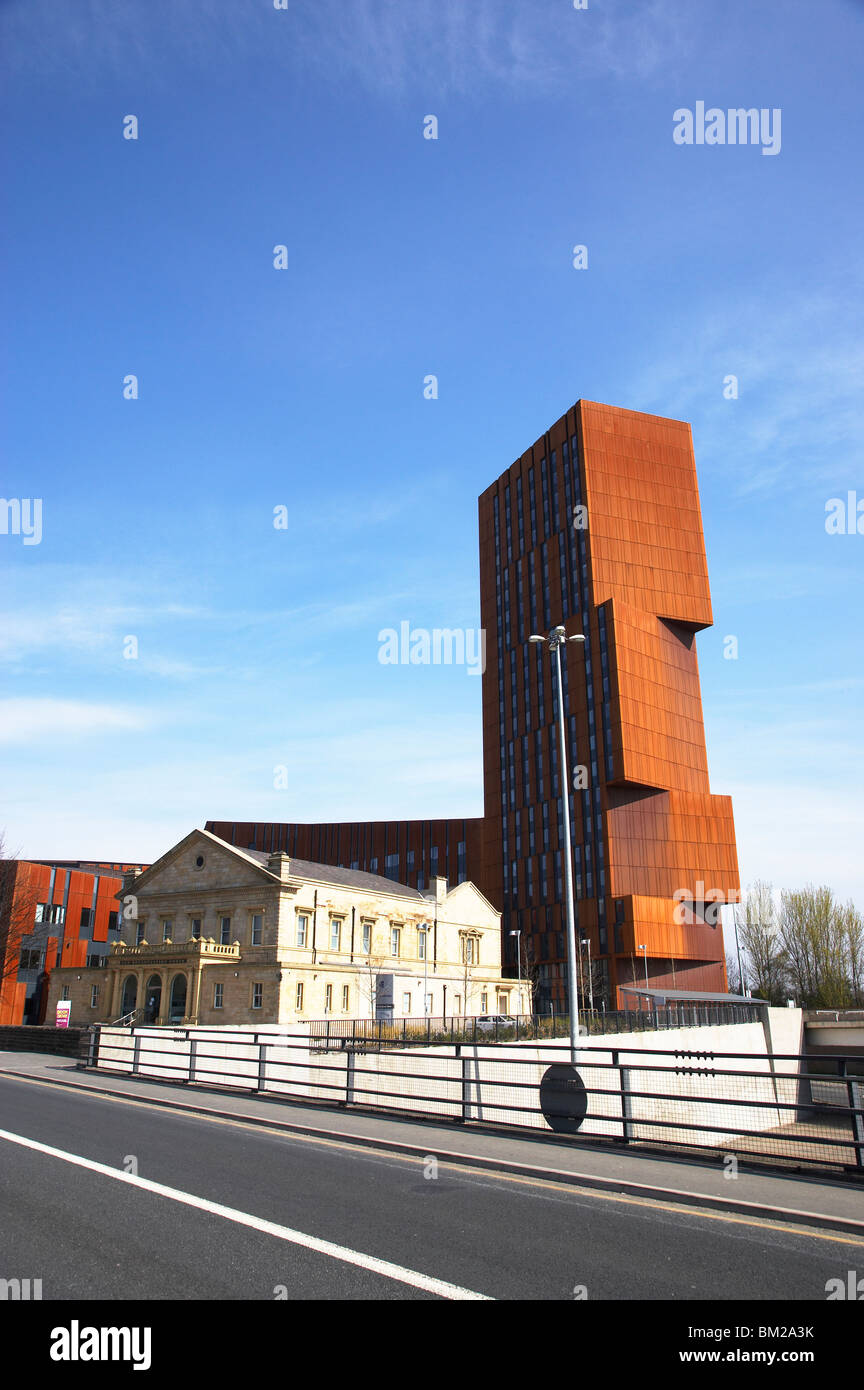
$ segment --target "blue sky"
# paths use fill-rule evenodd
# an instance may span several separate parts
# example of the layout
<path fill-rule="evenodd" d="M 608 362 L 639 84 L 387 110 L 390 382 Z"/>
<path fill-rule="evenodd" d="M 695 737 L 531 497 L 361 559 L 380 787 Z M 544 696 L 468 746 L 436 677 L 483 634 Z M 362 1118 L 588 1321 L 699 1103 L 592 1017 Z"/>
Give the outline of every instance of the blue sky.
<path fill-rule="evenodd" d="M 826 500 L 864 489 L 862 464 L 860 90 L 864 5 L 838 0 L 732 0 L 722 6 L 600 0 L 577 12 L 567 0 L 291 0 L 283 12 L 267 0 L 75 0 L 4 0 L 0 7 L 5 202 L 3 404 L 2 496 L 43 498 L 42 543 L 0 534 L 0 818 L 9 848 L 33 855 L 152 859 L 206 818 L 309 820 L 481 814 L 480 682 L 460 667 L 383 667 L 377 659 L 380 628 L 478 626 L 476 496 L 579 396 L 692 421 L 716 623 L 698 639 L 713 790 L 733 794 L 742 874 L 787 886 L 824 881 L 864 905 L 861 590 L 864 536 L 825 534 Z M 782 149 L 674 144 L 673 111 L 709 106 L 782 109 Z M 572 268 L 574 244 L 589 246 L 588 270 Z M 139 140 L 123 140 L 125 115 L 138 116 Z M 425 115 L 438 116 L 438 141 L 422 138 Z M 139 399 L 122 398 L 126 374 L 139 377 Z M 739 377 L 738 400 L 723 398 L 726 375 Z M 738 660 L 723 659 L 725 636 L 738 637 Z M 428 373 L 439 377 L 438 400 L 422 395 Z M 288 507 L 289 529 L 273 529 L 277 505 Z M 277 244 L 288 246 L 288 269 L 272 266 Z M 138 660 L 123 659 L 127 636 L 138 637 Z"/>

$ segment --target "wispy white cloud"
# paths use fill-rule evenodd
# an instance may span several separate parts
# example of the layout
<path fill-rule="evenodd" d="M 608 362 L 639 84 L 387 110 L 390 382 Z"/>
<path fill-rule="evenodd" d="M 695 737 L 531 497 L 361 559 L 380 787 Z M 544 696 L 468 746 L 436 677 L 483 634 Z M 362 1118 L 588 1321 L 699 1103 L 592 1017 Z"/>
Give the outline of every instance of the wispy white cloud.
<path fill-rule="evenodd" d="M 832 277 L 827 269 L 822 279 L 833 287 L 820 293 L 803 293 L 790 304 L 785 292 L 768 287 L 748 297 L 721 304 L 714 298 L 688 312 L 688 323 L 674 322 L 656 345 L 650 366 L 636 373 L 633 396 L 635 407 L 692 421 L 702 470 L 721 469 L 738 496 L 760 498 L 818 481 L 828 489 L 840 489 L 860 466 L 860 440 L 864 431 L 864 351 L 860 336 L 860 294 L 847 269 Z M 724 399 L 723 382 L 730 374 L 738 378 L 738 399 Z"/>
<path fill-rule="evenodd" d="M 860 789 L 864 773 L 864 750 L 849 741 L 850 719 L 857 728 L 853 706 L 864 683 L 856 676 L 749 690 L 724 701 L 722 713 L 714 712 L 708 718 L 708 743 L 712 790 L 732 796 L 742 882 L 762 878 L 784 887 L 797 887 L 808 881 L 828 882 L 842 898 L 853 896 L 864 907 L 864 859 L 859 852 L 864 828 Z"/>
<path fill-rule="evenodd" d="M 89 661 L 114 653 L 120 659 L 122 639 L 157 624 L 178 629 L 185 623 L 206 618 L 209 610 L 205 604 L 177 602 L 172 584 L 156 574 L 143 574 L 131 580 L 127 571 L 105 563 L 55 563 L 46 561 L 36 567 L 10 565 L 5 569 L 0 614 L 0 664 L 29 663 L 35 654 L 42 653 L 56 659 L 74 651 Z"/>
<path fill-rule="evenodd" d="M 42 741 L 54 737 L 98 735 L 104 737 L 116 732 L 146 729 L 153 723 L 152 714 L 138 709 L 104 703 L 36 697 L 32 698 L 12 698 L 0 700 L 0 742 L 11 744 Z"/>
<path fill-rule="evenodd" d="M 490 84 L 528 91 L 566 90 L 577 76 L 647 77 L 681 62 L 693 21 L 686 11 L 654 0 L 607 0 L 578 12 L 564 0 L 392 0 L 293 0 L 284 10 L 275 10 L 270 0 L 197 0 L 191 7 L 168 0 L 80 0 L 59 10 L 43 0 L 8 0 L 0 16 L 8 62 L 25 69 L 91 76 L 96 70 L 157 75 L 167 56 L 210 69 L 230 68 L 263 55 L 330 81 L 355 80 L 382 96 L 401 93 L 414 84 L 439 93 L 472 93 Z"/>
<path fill-rule="evenodd" d="M 838 587 L 838 570 L 826 566 L 801 562 L 779 560 L 724 568 L 722 586 L 724 608 L 793 601 L 798 598 L 811 598 L 821 595 L 835 595 Z"/>
<path fill-rule="evenodd" d="M 342 572 L 334 570 L 331 595 L 285 606 L 230 606 L 211 593 L 208 604 L 166 602 L 162 579 L 137 576 L 133 581 L 105 566 L 83 572 L 72 566 L 47 566 L 44 572 L 23 576 L 19 585 L 10 584 L 7 604 L 0 606 L 0 664 L 23 679 L 38 680 L 50 670 L 53 680 L 64 667 L 97 679 L 132 668 L 142 676 L 187 682 L 220 676 L 236 682 L 259 678 L 263 668 L 290 655 L 292 667 L 318 662 L 315 644 L 353 636 L 368 643 L 370 663 L 377 660 L 379 628 L 397 626 L 402 619 L 425 626 L 460 627 L 476 625 L 476 596 L 455 579 L 430 593 L 422 575 L 396 575 L 397 584 L 381 584 L 377 578 L 354 577 L 347 592 Z M 138 638 L 138 657 L 131 662 L 123 657 L 127 636 Z M 114 602 L 104 603 L 104 593 L 114 594 Z"/>
<path fill-rule="evenodd" d="M 140 737 L 128 759 L 117 756 L 81 771 L 86 755 L 72 746 L 52 768 L 52 798 L 49 812 L 30 765 L 11 769 L 4 788 L 3 819 L 8 843 L 24 854 L 153 860 L 206 818 L 258 821 L 320 821 L 469 816 L 483 813 L 479 725 L 475 717 L 446 721 L 407 719 L 390 706 L 389 719 L 373 701 L 344 700 L 289 712 L 283 734 L 273 730 L 262 736 L 257 724 L 244 730 L 235 747 L 226 747 L 222 728 L 196 727 L 194 741 L 167 745 L 159 728 Z M 274 769 L 287 768 L 286 788 L 274 787 Z"/>
<path fill-rule="evenodd" d="M 816 782 L 801 780 L 781 784 L 773 781 L 731 782 L 722 789 L 732 794 L 742 885 L 760 878 L 786 888 L 802 887 L 806 882 L 827 883 L 843 901 L 850 897 L 864 907 L 864 866 L 860 853 L 862 831 L 859 792 L 854 788 L 822 790 Z"/>
<path fill-rule="evenodd" d="M 864 677 L 845 675 L 825 679 L 796 683 L 789 682 L 766 686 L 748 686 L 745 693 L 724 697 L 724 713 L 727 718 L 731 716 L 738 718 L 748 712 L 764 713 L 766 708 L 770 708 L 773 715 L 781 707 L 799 711 L 809 708 L 809 697 L 827 695 L 837 697 L 864 689 Z M 812 730 L 812 721 L 806 726 Z"/>
<path fill-rule="evenodd" d="M 84 572 L 73 566 L 48 566 L 35 577 L 29 573 L 21 580 L 20 595 L 10 581 L 8 603 L 0 607 L 0 666 L 36 674 L 32 663 L 39 657 L 64 662 L 103 672 L 109 665 L 117 669 L 130 665 L 123 657 L 124 640 L 129 635 L 139 637 L 139 654 L 133 665 L 145 675 L 184 680 L 228 674 L 241 679 L 260 673 L 260 664 L 272 657 L 259 634 L 268 628 L 284 642 L 301 635 L 369 629 L 371 642 L 381 620 L 395 612 L 403 615 L 420 594 L 413 587 L 387 588 L 373 587 L 345 601 L 324 599 L 279 607 L 230 607 L 213 598 L 209 604 L 182 604 L 164 601 L 162 580 L 139 577 L 132 582 L 104 566 Z M 231 663 L 211 659 L 220 649 L 231 651 Z M 208 655 L 202 661 L 189 651 L 192 640 Z M 112 604 L 103 602 L 106 591 L 116 595 Z M 244 660 L 236 658 L 242 640 Z M 334 589 L 345 588 L 337 579 Z"/>
<path fill-rule="evenodd" d="M 679 11 L 674 15 L 661 3 L 632 4 L 629 0 L 612 0 L 588 13 L 553 0 L 536 0 L 530 5 L 509 0 L 367 0 L 345 5 L 342 0 L 315 0 L 295 8 L 296 31 L 305 58 L 323 69 L 334 64 L 343 72 L 386 89 L 400 91 L 417 81 L 434 88 L 469 93 L 489 84 L 550 92 L 571 85 L 575 75 L 599 74 L 628 77 L 650 74 L 675 59 L 686 45 L 687 23 Z"/>
<path fill-rule="evenodd" d="M 850 676 L 839 676 L 839 677 L 804 683 L 797 685 L 780 685 L 760 688 L 753 688 L 748 692 L 751 698 L 762 698 L 775 701 L 785 696 L 803 696 L 807 695 L 845 692 L 864 689 L 864 677 Z"/>

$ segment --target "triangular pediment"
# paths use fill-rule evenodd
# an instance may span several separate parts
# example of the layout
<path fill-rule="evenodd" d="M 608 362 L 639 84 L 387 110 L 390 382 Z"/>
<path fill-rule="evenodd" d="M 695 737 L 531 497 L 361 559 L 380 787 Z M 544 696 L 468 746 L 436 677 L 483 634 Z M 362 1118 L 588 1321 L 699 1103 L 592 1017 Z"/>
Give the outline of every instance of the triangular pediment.
<path fill-rule="evenodd" d="M 471 881 L 464 881 L 448 892 L 439 908 L 439 915 L 445 915 L 447 920 L 466 926 L 488 927 L 499 923 L 501 915 Z"/>
<path fill-rule="evenodd" d="M 281 883 L 280 878 L 252 856 L 205 830 L 194 829 L 122 890 L 140 896 L 171 891 L 193 891 L 199 883 L 202 889 Z"/>

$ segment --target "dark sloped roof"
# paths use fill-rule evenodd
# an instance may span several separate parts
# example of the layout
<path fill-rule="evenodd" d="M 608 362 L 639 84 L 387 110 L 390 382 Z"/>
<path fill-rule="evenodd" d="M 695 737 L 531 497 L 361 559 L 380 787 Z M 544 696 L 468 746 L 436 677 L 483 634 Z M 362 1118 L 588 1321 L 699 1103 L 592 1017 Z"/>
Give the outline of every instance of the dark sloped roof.
<path fill-rule="evenodd" d="M 767 1004 L 766 1000 L 728 993 L 719 993 L 688 990 L 649 988 L 639 987 L 635 985 L 619 986 L 623 992 L 674 1001 L 713 1002 L 751 1004 Z"/>
<path fill-rule="evenodd" d="M 303 860 L 289 855 L 290 874 L 294 877 L 357 889 L 369 892 L 384 893 L 423 902 L 430 901 L 420 891 L 379 875 Z M 241 851 L 266 867 L 271 856 L 266 852 L 250 849 Z"/>

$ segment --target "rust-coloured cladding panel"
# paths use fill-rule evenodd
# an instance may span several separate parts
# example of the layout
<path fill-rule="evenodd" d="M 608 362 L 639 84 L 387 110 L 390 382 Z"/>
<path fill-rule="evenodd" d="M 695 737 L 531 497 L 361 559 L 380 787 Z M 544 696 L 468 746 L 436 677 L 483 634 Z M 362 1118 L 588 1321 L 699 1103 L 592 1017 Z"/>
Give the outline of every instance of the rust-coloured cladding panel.
<path fill-rule="evenodd" d="M 501 768 L 501 750 L 498 737 L 497 676 L 499 649 L 497 630 L 493 505 L 493 497 L 497 490 L 497 483 L 481 495 L 478 503 L 480 540 L 479 544 L 480 608 L 481 628 L 486 632 L 486 666 L 482 678 L 482 726 L 484 794 L 484 814 L 490 822 L 500 820 L 499 795 Z M 500 844 L 500 824 L 496 836 Z M 500 892 L 496 892 L 496 898 L 500 899 Z"/>
<path fill-rule="evenodd" d="M 93 933 L 93 941 L 106 942 L 108 938 L 109 919 L 111 914 L 123 909 L 117 901 L 117 896 L 120 892 L 122 887 L 122 878 L 110 878 L 100 877 L 98 881 L 96 909 Z"/>
<path fill-rule="evenodd" d="M 12 1026 L 21 1024 L 22 1020 L 26 996 L 26 986 L 8 976 L 0 981 L 0 1026 Z"/>
<path fill-rule="evenodd" d="M 638 797 L 610 789 L 607 817 L 611 896 L 672 897 L 677 890 L 691 892 L 698 899 L 697 887 L 701 882 L 708 891 L 722 892 L 726 901 L 739 891 L 739 877 L 731 797 L 670 792 Z"/>
<path fill-rule="evenodd" d="M 595 605 L 617 596 L 638 609 L 700 628 L 713 622 L 694 456 L 690 427 L 685 423 L 584 401 L 577 406 L 584 474 L 583 483 L 588 515 L 588 540 Z"/>
<path fill-rule="evenodd" d="M 242 849 L 252 848 L 266 852 L 280 851 L 312 862 L 349 867 L 355 862 L 360 870 L 385 875 L 387 855 L 397 855 L 399 860 L 392 877 L 397 881 L 415 888 L 418 874 L 422 874 L 427 888 L 434 872 L 456 885 L 459 865 L 458 846 L 464 837 L 467 875 L 487 897 L 492 885 L 484 877 L 484 823 L 479 817 L 447 820 L 352 823 L 242 823 L 208 820 L 205 829 Z M 438 851 L 434 864 L 430 852 L 433 847 Z M 407 856 L 413 853 L 413 864 L 409 867 Z"/>
<path fill-rule="evenodd" d="M 616 943 L 620 954 L 636 953 L 641 945 L 647 945 L 649 957 L 714 962 L 722 953 L 722 932 L 719 926 L 712 927 L 702 922 L 675 922 L 676 904 L 667 897 L 653 898 L 636 896 L 628 899 L 627 921 L 620 928 Z"/>
<path fill-rule="evenodd" d="M 13 910 L 20 933 L 20 914 L 32 911 L 35 925 L 35 906 L 40 902 L 47 902 L 50 879 L 50 870 L 42 866 L 19 860 L 7 860 L 0 863 L 0 875 L 9 882 L 8 898 L 4 892 L 4 899 L 14 906 Z M 0 930 L 9 924 L 4 920 L 0 920 Z"/>
<path fill-rule="evenodd" d="M 79 937 L 81 933 L 81 917 L 82 911 L 90 908 L 92 902 L 93 884 L 93 876 L 82 872 L 70 871 L 69 880 L 69 889 L 65 919 L 65 929 L 64 934 L 66 939 Z"/>
<path fill-rule="evenodd" d="M 4 860 L 0 862 L 0 900 L 4 908 L 0 916 L 0 1023 L 17 1024 L 22 1021 L 26 985 L 17 981 L 17 961 L 22 945 L 22 934 L 27 928 L 28 921 L 35 925 L 35 906 L 47 896 L 48 876 L 43 881 L 26 861 Z"/>
<path fill-rule="evenodd" d="M 607 628 L 610 644 L 610 717 L 616 782 L 628 782 L 665 789 L 708 793 L 709 780 L 695 639 L 691 631 L 640 611 L 616 598 L 607 604 Z"/>
<path fill-rule="evenodd" d="M 684 960 L 672 960 L 652 959 L 648 986 L 653 989 L 679 989 L 724 993 L 728 989 L 724 962 L 722 958 L 715 961 L 691 962 Z M 613 1006 L 620 1009 L 639 1008 L 639 1001 L 633 996 L 625 993 L 620 987 L 627 985 L 644 986 L 644 966 L 638 956 L 622 955 L 614 959 L 616 992 L 617 998 Z"/>
<path fill-rule="evenodd" d="M 21 863 L 20 868 L 28 870 L 28 880 L 33 889 L 37 902 L 48 903 L 51 872 L 48 866 L 38 863 Z"/>
<path fill-rule="evenodd" d="M 86 966 L 86 960 L 88 952 L 88 942 L 84 939 L 65 941 L 62 953 L 62 960 L 58 963 L 65 967 L 73 967 L 77 968 Z"/>

